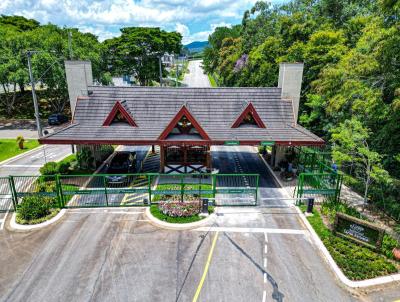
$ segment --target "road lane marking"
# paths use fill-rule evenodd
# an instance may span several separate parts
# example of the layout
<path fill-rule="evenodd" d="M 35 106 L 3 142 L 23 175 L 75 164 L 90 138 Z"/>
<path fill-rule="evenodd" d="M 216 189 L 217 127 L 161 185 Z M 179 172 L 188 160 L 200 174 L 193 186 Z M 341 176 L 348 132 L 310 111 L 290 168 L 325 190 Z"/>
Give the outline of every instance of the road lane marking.
<path fill-rule="evenodd" d="M 197 301 L 201 291 L 203 285 L 207 274 L 212 257 L 213 253 L 216 243 L 219 233 L 218 231 L 217 231 L 214 236 L 214 237 L 211 248 L 210 249 L 206 264 L 204 270 L 203 274 L 197 289 L 194 297 L 193 298 L 192 302 L 196 302 Z"/>
<path fill-rule="evenodd" d="M 263 265 L 265 269 L 267 266 L 267 259 L 265 256 L 264 261 L 264 265 Z"/>
<path fill-rule="evenodd" d="M 266 300 L 266 292 L 264 289 L 263 294 L 263 296 L 262 301 L 265 302 Z"/>
<path fill-rule="evenodd" d="M 264 273 L 264 283 L 268 282 L 267 281 L 267 275 L 265 271 Z"/>
<path fill-rule="evenodd" d="M 308 231 L 306 230 L 292 229 L 282 229 L 260 228 L 248 228 L 242 227 L 244 228 L 236 227 L 200 227 L 195 229 L 191 231 L 196 231 L 205 232 L 209 231 L 214 232 L 223 232 L 244 233 L 260 233 L 281 234 L 304 235 L 308 233 Z"/>
<path fill-rule="evenodd" d="M 5 164 L 7 165 L 3 165 L 0 167 L 13 168 L 39 168 L 43 166 L 44 165 L 22 165 L 14 164 L 16 165 L 10 164 Z"/>

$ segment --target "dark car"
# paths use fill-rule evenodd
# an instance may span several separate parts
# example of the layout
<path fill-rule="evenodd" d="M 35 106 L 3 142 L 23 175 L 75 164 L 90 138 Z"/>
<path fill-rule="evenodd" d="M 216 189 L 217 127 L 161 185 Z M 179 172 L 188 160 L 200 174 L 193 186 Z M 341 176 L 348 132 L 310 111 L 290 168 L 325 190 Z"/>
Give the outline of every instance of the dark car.
<path fill-rule="evenodd" d="M 58 113 L 54 113 L 56 114 L 51 114 L 48 118 L 48 124 L 51 125 L 60 125 L 68 121 L 68 117 L 66 115 Z"/>
<path fill-rule="evenodd" d="M 106 166 L 105 173 L 110 174 L 122 174 L 120 175 L 110 175 L 106 177 L 107 183 L 111 185 L 114 184 L 124 184 L 124 185 L 128 184 L 131 178 L 123 174 L 127 174 L 136 172 L 136 152 L 124 151 L 116 152 L 110 161 Z"/>

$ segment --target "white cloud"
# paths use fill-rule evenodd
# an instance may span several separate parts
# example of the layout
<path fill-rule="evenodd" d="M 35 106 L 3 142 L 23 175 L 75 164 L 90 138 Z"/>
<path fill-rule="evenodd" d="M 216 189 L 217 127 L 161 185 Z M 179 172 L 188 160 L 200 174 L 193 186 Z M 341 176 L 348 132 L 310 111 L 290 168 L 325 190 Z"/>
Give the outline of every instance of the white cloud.
<path fill-rule="evenodd" d="M 60 25 L 76 27 L 90 31 L 99 36 L 102 40 L 119 34 L 117 28 L 128 26 L 137 26 L 145 24 L 151 26 L 156 26 L 166 29 L 179 31 L 185 38 L 184 43 L 198 39 L 205 40 L 217 25 L 226 25 L 230 22 L 240 22 L 243 12 L 254 4 L 257 0 L 133 0 L 15 0 L 0 0 L 0 9 L 2 14 L 13 15 L 22 15 L 29 18 L 33 18 L 43 23 L 51 22 Z"/>

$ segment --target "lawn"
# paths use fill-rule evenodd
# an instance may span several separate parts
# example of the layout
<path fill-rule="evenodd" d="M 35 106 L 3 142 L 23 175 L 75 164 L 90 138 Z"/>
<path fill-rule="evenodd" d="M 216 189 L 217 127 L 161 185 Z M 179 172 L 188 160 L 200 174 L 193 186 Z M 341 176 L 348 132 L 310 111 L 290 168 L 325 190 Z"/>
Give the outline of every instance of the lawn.
<path fill-rule="evenodd" d="M 310 223 L 339 267 L 348 278 L 352 280 L 363 280 L 387 275 L 399 272 L 400 269 L 400 265 L 393 260 L 388 257 L 393 246 L 393 240 L 386 234 L 384 239 L 382 249 L 380 253 L 376 251 L 343 238 L 334 235 L 330 229 L 325 224 L 320 213 L 316 208 L 312 211 L 314 215 L 307 218 Z M 301 206 L 302 210 L 305 211 L 305 206 Z"/>
<path fill-rule="evenodd" d="M 15 139 L 0 139 L 0 162 L 8 159 L 15 156 L 28 151 L 31 150 L 39 145 L 38 141 L 34 139 L 28 140 L 25 141 L 24 145 L 24 149 L 20 150 L 17 143 Z"/>

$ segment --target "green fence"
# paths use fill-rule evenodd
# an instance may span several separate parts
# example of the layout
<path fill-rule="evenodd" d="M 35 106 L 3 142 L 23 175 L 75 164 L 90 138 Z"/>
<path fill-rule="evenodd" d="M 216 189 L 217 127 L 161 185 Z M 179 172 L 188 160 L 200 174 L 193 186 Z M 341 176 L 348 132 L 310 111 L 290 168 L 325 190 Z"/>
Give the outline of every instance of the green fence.
<path fill-rule="evenodd" d="M 331 164 L 331 156 L 329 152 L 323 152 L 317 149 L 306 147 L 296 148 L 298 162 L 299 174 L 297 185 L 294 195 L 298 198 L 309 197 L 320 198 L 324 199 L 329 198 L 339 201 L 341 188 L 343 180 L 343 175 L 339 172 L 332 169 Z"/>
<path fill-rule="evenodd" d="M 149 173 L 147 174 L 125 174 L 65 175 L 43 176 L 11 176 L 7 178 L 0 178 L 0 197 L 8 198 L 4 205 L 0 204 L 4 211 L 11 207 L 13 209 L 27 196 L 42 196 L 53 199 L 61 208 L 127 206 L 142 206 L 163 201 L 183 201 L 198 200 L 206 198 L 216 205 L 257 205 L 259 174 L 181 174 L 175 175 L 167 174 Z"/>

